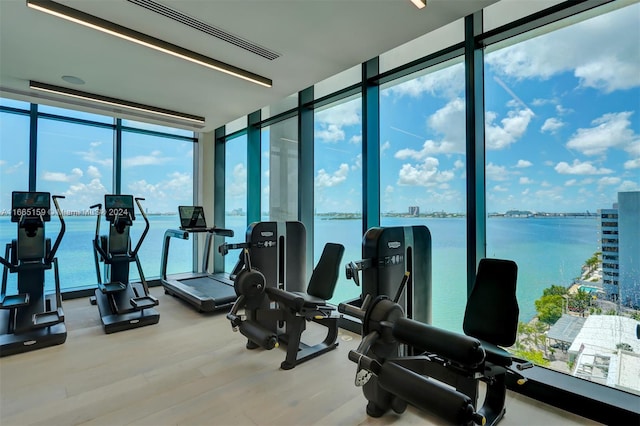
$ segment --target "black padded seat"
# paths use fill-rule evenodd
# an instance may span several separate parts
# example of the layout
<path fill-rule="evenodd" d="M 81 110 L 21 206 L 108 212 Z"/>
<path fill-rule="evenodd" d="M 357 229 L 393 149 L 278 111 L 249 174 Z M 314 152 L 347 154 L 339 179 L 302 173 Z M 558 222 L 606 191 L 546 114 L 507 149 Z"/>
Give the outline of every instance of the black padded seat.
<path fill-rule="evenodd" d="M 309 294 L 302 292 L 292 292 L 293 295 L 301 297 L 304 301 L 303 307 L 307 308 L 326 305 L 326 300 L 323 299 L 319 297 L 313 296 Z"/>
<path fill-rule="evenodd" d="M 504 367 L 509 367 L 512 363 L 512 357 L 510 353 L 500 347 L 483 340 L 479 339 L 483 348 L 485 352 L 485 361 Z"/>

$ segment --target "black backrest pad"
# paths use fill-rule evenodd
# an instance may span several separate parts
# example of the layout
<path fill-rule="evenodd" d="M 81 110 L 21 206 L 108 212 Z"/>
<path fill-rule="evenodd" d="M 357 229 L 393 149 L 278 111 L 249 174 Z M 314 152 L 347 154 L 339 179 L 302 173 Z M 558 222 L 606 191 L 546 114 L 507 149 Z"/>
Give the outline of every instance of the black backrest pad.
<path fill-rule="evenodd" d="M 517 330 L 519 310 L 516 297 L 517 265 L 514 261 L 497 259 L 481 259 L 473 288 L 467 302 L 463 326 L 464 333 L 496 345 L 507 347 L 515 342 Z"/>
<path fill-rule="evenodd" d="M 313 271 L 307 290 L 307 294 L 326 300 L 331 299 L 339 277 L 340 265 L 345 250 L 343 245 L 334 243 L 326 243 L 320 258 L 316 266 Z"/>

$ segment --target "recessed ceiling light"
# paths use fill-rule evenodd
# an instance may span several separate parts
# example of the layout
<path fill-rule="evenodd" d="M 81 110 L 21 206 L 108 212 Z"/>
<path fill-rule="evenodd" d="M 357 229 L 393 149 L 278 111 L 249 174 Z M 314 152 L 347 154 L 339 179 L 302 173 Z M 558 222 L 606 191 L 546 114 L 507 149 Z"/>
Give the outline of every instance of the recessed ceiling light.
<path fill-rule="evenodd" d="M 422 9 L 426 7 L 427 0 L 411 0 L 411 1 L 418 9 Z"/>
<path fill-rule="evenodd" d="M 65 75 L 61 77 L 63 81 L 67 82 L 68 83 L 79 85 L 85 84 L 85 81 L 78 77 L 69 75 Z"/>

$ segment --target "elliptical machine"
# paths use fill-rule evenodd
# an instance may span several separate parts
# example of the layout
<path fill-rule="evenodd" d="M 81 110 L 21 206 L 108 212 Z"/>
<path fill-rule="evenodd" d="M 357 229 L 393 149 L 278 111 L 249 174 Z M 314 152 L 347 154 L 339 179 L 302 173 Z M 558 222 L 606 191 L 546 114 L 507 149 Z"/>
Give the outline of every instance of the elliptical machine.
<path fill-rule="evenodd" d="M 60 231 L 52 248 L 50 239 L 45 237 L 45 223 L 51 220 L 50 213 L 50 192 L 25 192 L 13 191 L 12 197 L 11 222 L 18 222 L 17 238 L 6 245 L 5 257 L 0 257 L 0 262 L 3 266 L 2 283 L 0 295 L 0 357 L 64 343 L 67 335 L 64 319 L 56 253 L 65 232 L 65 223 L 57 199 L 65 197 L 54 195 L 53 199 L 61 225 Z M 55 294 L 45 294 L 45 271 L 53 267 L 55 282 Z M 17 294 L 7 295 L 8 272 L 17 274 Z"/>
<path fill-rule="evenodd" d="M 140 203 L 145 198 L 134 198 L 145 223 L 145 228 L 133 250 L 130 235 L 130 229 L 135 219 L 135 214 L 132 195 L 105 195 L 104 211 L 106 219 L 109 223 L 109 235 L 100 235 L 100 222 L 102 211 L 102 204 L 92 205 L 91 209 L 98 209 L 95 237 L 93 243 L 98 286 L 94 296 L 90 298 L 91 303 L 98 306 L 104 330 L 107 334 L 158 323 L 160 314 L 153 308 L 158 305 L 158 300 L 150 294 L 138 256 L 138 252 L 149 229 L 149 222 Z M 129 272 L 132 261 L 137 265 L 141 283 L 129 283 Z M 105 282 L 103 282 L 100 270 L 100 263 L 104 263 Z"/>

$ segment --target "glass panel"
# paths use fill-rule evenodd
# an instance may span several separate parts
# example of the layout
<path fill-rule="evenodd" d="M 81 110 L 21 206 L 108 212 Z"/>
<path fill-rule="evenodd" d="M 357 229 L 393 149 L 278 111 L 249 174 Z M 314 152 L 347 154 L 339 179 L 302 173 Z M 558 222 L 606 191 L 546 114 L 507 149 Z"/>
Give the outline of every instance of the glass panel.
<path fill-rule="evenodd" d="M 360 260 L 362 256 L 362 117 L 362 101 L 360 96 L 328 106 L 321 110 L 316 110 L 314 117 L 314 230 L 314 266 L 318 261 L 326 242 L 342 243 L 345 247 L 344 262 Z M 358 297 L 362 291 L 351 280 L 347 280 L 345 274 L 340 274 L 332 302 L 337 303 Z"/>
<path fill-rule="evenodd" d="M 92 244 L 95 231 L 95 211 L 90 211 L 89 207 L 94 204 L 103 202 L 104 194 L 112 191 L 112 176 L 113 130 L 49 119 L 38 119 L 37 177 L 37 190 L 65 196 L 59 203 L 66 216 L 66 231 L 57 255 L 60 267 L 60 277 L 61 289 L 66 290 L 82 287 L 91 287 L 96 285 L 96 276 Z M 59 222 L 54 216 L 47 226 L 47 236 L 54 239 L 59 229 Z M 53 280 L 48 280 L 47 287 L 53 288 Z"/>
<path fill-rule="evenodd" d="M 488 31 L 535 13 L 563 2 L 565 0 L 537 0 L 533 1 L 511 0 L 501 0 L 490 5 L 483 9 L 483 21 L 484 31 Z"/>
<path fill-rule="evenodd" d="M 228 135 L 241 130 L 245 129 L 247 126 L 247 116 L 243 116 L 225 125 L 225 131 L 226 135 Z"/>
<path fill-rule="evenodd" d="M 1 98 L 0 96 L 0 106 L 3 106 L 15 108 L 26 110 L 30 110 L 30 103 L 6 98 Z"/>
<path fill-rule="evenodd" d="M 435 326 L 457 331 L 462 330 L 462 319 L 466 302 L 466 240 L 465 125 L 464 67 L 461 60 L 454 60 L 413 75 L 399 83 L 392 82 L 382 87 L 380 106 L 380 180 L 381 226 L 427 225 L 432 235 L 432 299 L 432 321 Z"/>
<path fill-rule="evenodd" d="M 246 135 L 242 135 L 235 138 L 227 140 L 225 146 L 225 228 L 234 230 L 234 235 L 233 239 L 226 238 L 228 242 L 244 242 L 247 225 L 247 149 L 248 139 Z M 238 259 L 238 252 L 231 252 L 225 256 L 225 271 L 231 272 Z"/>
<path fill-rule="evenodd" d="M 28 191 L 29 169 L 29 116 L 0 112 L 0 256 L 4 257 L 6 244 L 17 238 L 17 224 L 10 221 L 11 203 L 11 191 Z M 9 274 L 7 281 L 7 294 L 16 294 L 16 274 Z"/>
<path fill-rule="evenodd" d="M 278 221 L 296 221 L 298 217 L 298 133 L 297 116 L 277 123 L 262 129 L 261 138 L 262 162 L 261 170 L 262 206 L 263 220 Z"/>
<path fill-rule="evenodd" d="M 269 106 L 267 106 L 261 109 L 261 119 L 265 120 L 279 114 L 297 107 L 298 101 L 298 95 L 299 94 L 295 93 Z"/>
<path fill-rule="evenodd" d="M 314 98 L 317 99 L 360 82 L 362 78 L 362 69 L 361 65 L 357 65 L 319 82 L 314 85 Z"/>
<path fill-rule="evenodd" d="M 114 123 L 114 118 L 109 116 L 102 115 L 90 113 L 74 110 L 56 107 L 45 105 L 38 105 L 38 112 L 58 115 L 64 117 L 77 118 L 96 122 L 112 124 Z"/>
<path fill-rule="evenodd" d="M 124 119 L 122 121 L 122 125 L 126 127 L 130 127 L 138 129 L 147 130 L 169 134 L 188 137 L 194 137 L 194 133 L 193 131 L 174 128 L 155 124 L 141 122 Z"/>
<path fill-rule="evenodd" d="M 380 55 L 379 62 L 380 72 L 382 73 L 429 55 L 448 47 L 464 41 L 464 19 L 460 19 L 449 24 L 430 32 Z"/>
<path fill-rule="evenodd" d="M 640 304 L 638 229 L 640 194 L 640 53 L 637 46 L 639 3 L 602 15 L 505 47 L 497 46 L 485 58 L 486 111 L 487 233 L 487 255 L 515 260 L 519 266 L 518 288 L 521 328 L 514 352 L 539 364 L 580 377 L 640 394 L 639 381 L 628 381 L 625 367 L 639 363 L 640 343 L 634 336 L 639 316 L 637 310 Z M 632 263 L 634 269 L 628 280 L 621 277 Z M 595 333 L 596 329 L 608 329 L 607 333 Z"/>
<path fill-rule="evenodd" d="M 190 205 L 194 204 L 193 185 L 194 143 L 156 136 L 123 131 L 122 138 L 122 169 L 121 192 L 146 199 L 141 202 L 150 223 L 150 230 L 139 251 L 139 256 L 146 279 L 159 277 L 164 232 L 169 228 L 175 229 L 180 226 L 178 211 L 178 205 Z M 175 239 L 171 243 L 171 252 L 167 267 L 167 273 L 174 273 L 192 271 L 192 240 L 182 241 Z M 144 228 L 144 219 L 137 214 L 131 232 L 132 243 L 136 244 Z M 138 280 L 139 276 L 136 267 L 131 267 L 131 280 Z"/>

